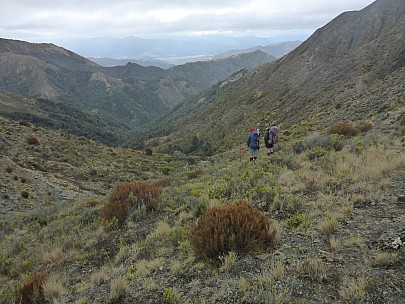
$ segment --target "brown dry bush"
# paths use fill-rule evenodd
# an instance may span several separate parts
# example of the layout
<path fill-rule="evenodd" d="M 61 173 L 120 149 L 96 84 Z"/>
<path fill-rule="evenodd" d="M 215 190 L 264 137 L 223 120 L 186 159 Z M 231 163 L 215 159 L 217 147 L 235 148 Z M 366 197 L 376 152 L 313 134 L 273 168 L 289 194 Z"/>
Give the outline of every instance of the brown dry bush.
<path fill-rule="evenodd" d="M 199 177 L 203 174 L 203 170 L 202 169 L 198 169 L 187 173 L 187 177 L 190 181 L 190 179 L 194 179 Z"/>
<path fill-rule="evenodd" d="M 356 124 L 356 129 L 360 132 L 367 132 L 372 129 L 373 125 L 369 122 L 362 121 Z"/>
<path fill-rule="evenodd" d="M 359 131 L 358 129 L 353 126 L 351 122 L 341 122 L 333 125 L 328 128 L 327 131 L 328 134 L 336 134 L 343 135 L 348 137 L 355 136 Z"/>
<path fill-rule="evenodd" d="M 23 119 L 18 122 L 19 124 L 20 125 L 29 127 L 30 125 L 30 124 L 27 120 Z"/>
<path fill-rule="evenodd" d="M 123 225 L 129 213 L 130 208 L 137 208 L 144 205 L 147 211 L 157 210 L 158 201 L 163 189 L 155 184 L 150 184 L 143 182 L 133 182 L 131 183 L 123 183 L 117 184 L 109 198 L 102 209 L 102 217 L 105 222 L 110 222 L 112 219 L 117 218 L 119 224 Z"/>
<path fill-rule="evenodd" d="M 15 300 L 15 304 L 34 303 L 44 303 L 44 296 L 43 287 L 42 287 L 46 280 L 45 274 L 39 273 L 35 273 L 32 278 L 23 284 L 19 289 Z"/>
<path fill-rule="evenodd" d="M 27 138 L 26 141 L 29 145 L 39 145 L 39 142 L 37 138 L 33 136 L 31 136 Z"/>
<path fill-rule="evenodd" d="M 197 256 L 208 259 L 214 262 L 219 262 L 219 256 L 225 256 L 231 251 L 240 255 L 245 254 L 255 249 L 273 248 L 277 243 L 279 239 L 279 234 L 277 222 L 269 218 L 259 210 L 248 203 L 243 201 L 238 201 L 232 204 L 209 209 L 202 215 L 194 226 L 190 229 L 190 242 L 193 250 Z"/>

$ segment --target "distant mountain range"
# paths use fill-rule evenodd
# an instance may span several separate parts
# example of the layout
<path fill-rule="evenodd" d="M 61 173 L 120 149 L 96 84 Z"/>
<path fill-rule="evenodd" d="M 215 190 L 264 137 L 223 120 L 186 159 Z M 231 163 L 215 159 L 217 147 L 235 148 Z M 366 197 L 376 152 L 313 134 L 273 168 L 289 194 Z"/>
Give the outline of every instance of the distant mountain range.
<path fill-rule="evenodd" d="M 102 66 L 109 67 L 114 66 L 125 65 L 129 62 L 138 64 L 144 66 L 156 66 L 165 69 L 175 65 L 181 65 L 189 62 L 204 61 L 216 59 L 222 59 L 244 53 L 251 53 L 259 50 L 273 57 L 279 58 L 285 55 L 294 49 L 303 42 L 299 41 L 288 41 L 286 42 L 282 42 L 265 46 L 257 46 L 244 49 L 228 50 L 222 53 L 213 55 L 190 55 L 188 56 L 171 54 L 165 57 L 162 55 L 159 57 L 144 57 L 129 59 L 118 59 L 101 57 L 89 57 L 90 60 Z"/>
<path fill-rule="evenodd" d="M 159 59 L 192 58 L 196 58 L 206 56 L 214 56 L 232 50 L 241 50 L 250 48 L 261 45 L 262 46 L 273 45 L 277 47 L 279 42 L 289 41 L 298 39 L 286 39 L 275 42 L 274 38 L 250 36 L 238 37 L 218 35 L 190 37 L 192 36 L 174 36 L 162 38 L 141 38 L 132 36 L 120 38 L 110 37 L 88 38 L 64 39 L 60 39 L 57 44 L 76 53 L 86 57 L 99 58 L 128 59 Z M 186 62 L 171 62 L 174 64 L 181 64 Z M 271 53 L 269 54 L 278 57 Z"/>
<path fill-rule="evenodd" d="M 117 120 L 134 127 L 141 125 L 161 115 L 186 99 L 206 89 L 217 82 L 225 79 L 237 71 L 258 66 L 276 59 L 266 53 L 259 51 L 232 56 L 228 58 L 186 64 L 164 69 L 156 67 L 144 67 L 134 63 L 129 63 L 124 66 L 119 66 L 106 68 L 68 50 L 52 44 L 36 44 L 20 41 L 0 39 L 0 89 L 23 96 L 35 98 L 49 99 L 88 113 L 96 113 L 106 121 L 111 121 L 114 125 Z"/>

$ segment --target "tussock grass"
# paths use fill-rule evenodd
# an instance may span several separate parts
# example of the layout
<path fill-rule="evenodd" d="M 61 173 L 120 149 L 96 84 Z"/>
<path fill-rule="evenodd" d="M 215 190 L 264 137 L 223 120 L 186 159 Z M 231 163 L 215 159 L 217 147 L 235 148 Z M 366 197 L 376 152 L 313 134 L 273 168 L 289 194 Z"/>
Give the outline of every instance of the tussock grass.
<path fill-rule="evenodd" d="M 341 248 L 342 244 L 341 240 L 338 239 L 334 237 L 331 237 L 329 240 L 329 245 L 331 250 L 333 251 L 337 251 Z"/>
<path fill-rule="evenodd" d="M 43 285 L 43 289 L 45 297 L 50 300 L 55 299 L 57 299 L 61 297 L 66 293 L 66 289 L 65 288 L 59 280 L 53 277 L 46 281 Z"/>
<path fill-rule="evenodd" d="M 379 252 L 375 253 L 374 258 L 374 264 L 382 266 L 394 264 L 395 262 L 399 260 L 399 257 L 397 252 L 389 252 L 383 251 L 385 252 Z"/>
<path fill-rule="evenodd" d="M 276 261 L 272 263 L 270 271 L 272 275 L 273 279 L 278 280 L 282 280 L 284 277 L 286 272 L 284 263 L 281 261 Z"/>
<path fill-rule="evenodd" d="M 222 263 L 221 267 L 220 265 L 220 270 L 225 271 L 229 271 L 236 262 L 237 260 L 237 254 L 234 252 L 230 251 L 227 255 L 223 256 L 220 256 L 219 258 Z"/>
<path fill-rule="evenodd" d="M 340 288 L 339 293 L 339 294 L 344 301 L 362 301 L 362 298 L 365 296 L 368 284 L 366 279 L 364 276 L 360 276 L 360 277 L 352 279 L 345 280 L 345 281 L 344 285 Z"/>
<path fill-rule="evenodd" d="M 119 277 L 117 278 L 116 278 L 111 281 L 110 290 L 110 297 L 112 300 L 116 300 L 119 299 L 127 294 L 128 290 L 128 287 L 127 282 L 124 277 Z"/>
<path fill-rule="evenodd" d="M 157 223 L 157 227 L 156 231 L 157 235 L 163 238 L 164 238 L 168 237 L 169 233 L 170 233 L 171 229 L 170 225 L 167 222 L 161 221 Z"/>
<path fill-rule="evenodd" d="M 339 227 L 340 224 L 339 223 L 335 218 L 328 218 L 330 219 L 323 220 L 320 224 L 321 231 L 328 237 L 329 237 L 335 232 L 336 232 Z"/>
<path fill-rule="evenodd" d="M 108 274 L 104 266 L 100 270 L 95 272 L 91 274 L 90 279 L 90 281 L 93 286 L 97 286 L 100 285 L 108 280 L 109 278 Z"/>

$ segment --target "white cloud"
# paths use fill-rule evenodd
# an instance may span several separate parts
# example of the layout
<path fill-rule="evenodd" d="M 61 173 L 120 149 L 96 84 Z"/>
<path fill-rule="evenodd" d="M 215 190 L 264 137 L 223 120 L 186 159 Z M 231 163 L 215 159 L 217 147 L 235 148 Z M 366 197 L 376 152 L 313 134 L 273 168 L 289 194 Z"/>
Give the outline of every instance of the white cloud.
<path fill-rule="evenodd" d="M 341 0 L 337 1 L 311 0 L 306 1 L 298 0 L 247 0 L 243 1 L 227 0 L 223 1 L 213 0 L 200 1 L 190 0 L 171 1 L 163 0 L 65 0 L 2 0 L 0 15 L 0 37 L 21 39 L 50 41 L 62 37 L 141 36 L 157 34 L 181 34 L 226 33 L 236 35 L 271 35 L 275 33 L 311 33 L 344 11 L 361 9 L 370 4 L 372 0 Z"/>

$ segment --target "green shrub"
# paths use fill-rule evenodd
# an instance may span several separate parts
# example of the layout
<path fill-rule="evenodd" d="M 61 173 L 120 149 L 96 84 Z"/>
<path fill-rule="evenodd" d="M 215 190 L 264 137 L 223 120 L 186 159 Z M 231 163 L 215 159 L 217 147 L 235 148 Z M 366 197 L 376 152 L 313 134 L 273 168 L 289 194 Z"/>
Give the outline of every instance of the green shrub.
<path fill-rule="evenodd" d="M 312 161 L 318 159 L 319 159 L 325 156 L 327 152 L 327 151 L 323 149 L 320 147 L 316 147 L 312 149 L 308 152 L 308 159 Z"/>
<path fill-rule="evenodd" d="M 300 154 L 306 150 L 307 148 L 306 144 L 305 144 L 304 140 L 297 140 L 292 143 L 292 149 L 295 154 Z"/>
<path fill-rule="evenodd" d="M 295 228 L 296 228 L 301 225 L 304 221 L 304 215 L 302 214 L 298 214 L 294 216 L 288 219 L 287 218 L 287 223 L 290 227 Z"/>
<path fill-rule="evenodd" d="M 196 206 L 194 210 L 194 215 L 195 217 L 199 217 L 206 211 L 208 206 L 206 202 L 200 201 L 202 202 L 199 202 Z"/>
<path fill-rule="evenodd" d="M 190 242 L 193 250 L 197 256 L 208 259 L 214 262 L 219 262 L 219 256 L 224 256 L 233 251 L 239 255 L 248 253 L 254 249 L 267 248 L 271 248 L 275 246 L 279 239 L 279 234 L 277 222 L 269 218 L 263 213 L 249 203 L 241 201 L 238 201 L 233 204 L 211 208 L 204 213 L 190 231 Z"/>

